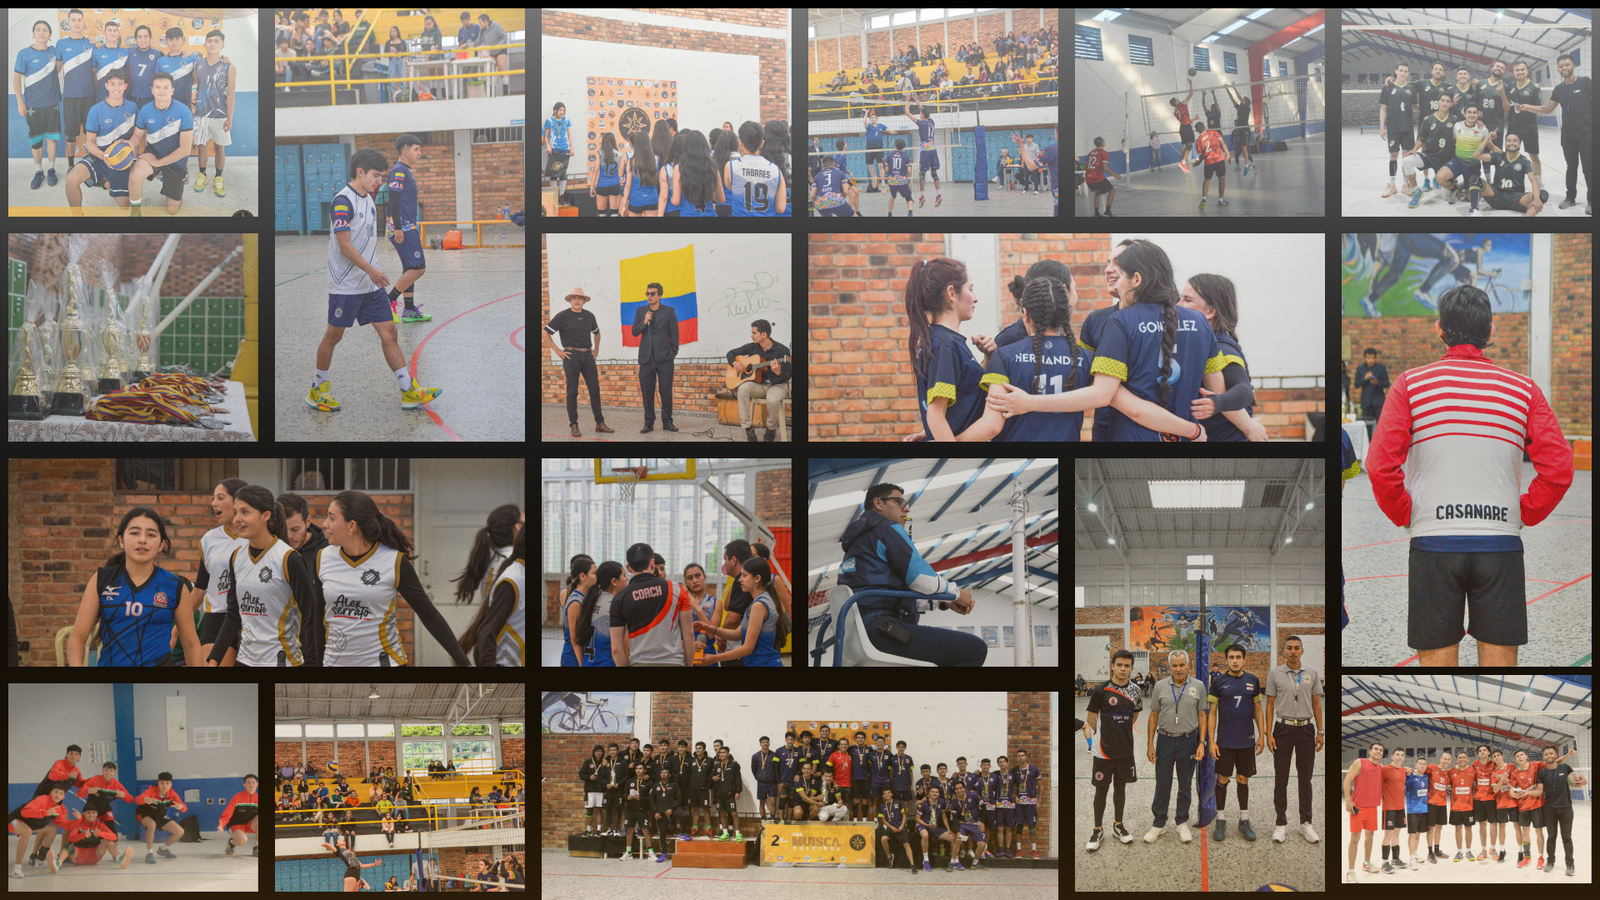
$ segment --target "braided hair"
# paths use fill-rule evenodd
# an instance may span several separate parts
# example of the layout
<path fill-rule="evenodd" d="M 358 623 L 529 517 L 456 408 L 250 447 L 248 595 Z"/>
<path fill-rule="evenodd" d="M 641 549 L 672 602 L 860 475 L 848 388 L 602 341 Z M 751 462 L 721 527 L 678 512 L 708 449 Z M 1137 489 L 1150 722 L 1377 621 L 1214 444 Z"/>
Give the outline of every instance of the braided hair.
<path fill-rule="evenodd" d="M 1033 336 L 1036 365 L 1035 387 L 1042 376 L 1042 344 L 1044 334 L 1052 334 L 1059 328 L 1067 338 L 1070 354 L 1076 342 L 1072 332 L 1069 293 L 1072 282 L 1070 270 L 1065 264 L 1055 260 L 1042 260 L 1031 265 L 1025 277 L 1016 275 L 1006 286 L 1020 305 L 1028 314 L 1034 326 Z M 1076 372 L 1075 366 L 1069 372 L 1066 388 L 1070 391 L 1075 386 Z"/>
<path fill-rule="evenodd" d="M 1162 361 L 1158 383 L 1158 402 L 1172 412 L 1168 397 L 1170 392 L 1171 362 L 1175 347 L 1178 323 L 1176 309 L 1179 297 L 1170 260 L 1164 250 L 1147 240 L 1128 245 L 1118 256 L 1115 264 L 1128 276 L 1120 281 L 1119 287 L 1124 296 L 1131 292 L 1134 296 L 1133 303 L 1147 303 L 1162 306 L 1163 320 Z M 1142 283 L 1136 288 L 1131 287 L 1132 277 L 1136 274 L 1140 276 Z"/>

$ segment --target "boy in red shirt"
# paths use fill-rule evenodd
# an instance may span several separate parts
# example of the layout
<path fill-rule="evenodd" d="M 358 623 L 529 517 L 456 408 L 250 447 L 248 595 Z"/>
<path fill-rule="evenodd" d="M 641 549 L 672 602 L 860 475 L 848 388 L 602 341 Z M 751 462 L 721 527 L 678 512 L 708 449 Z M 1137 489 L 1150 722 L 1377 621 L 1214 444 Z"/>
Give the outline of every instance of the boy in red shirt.
<path fill-rule="evenodd" d="M 251 836 L 257 835 L 258 791 L 258 781 L 255 775 L 249 774 L 243 780 L 244 789 L 233 796 L 221 816 L 218 831 L 230 833 L 229 842 L 225 850 L 225 856 L 233 856 L 235 847 L 243 846 Z M 254 856 L 259 857 L 259 842 L 254 849 Z"/>
<path fill-rule="evenodd" d="M 1391 753 L 1391 764 L 1382 767 L 1380 771 L 1382 782 L 1381 791 L 1383 810 L 1382 826 L 1384 830 L 1381 852 L 1383 861 L 1382 872 L 1389 875 L 1397 868 L 1405 869 L 1406 863 L 1400 847 L 1399 830 L 1406 827 L 1405 778 L 1408 772 L 1405 766 L 1405 749 L 1398 748 Z"/>
<path fill-rule="evenodd" d="M 82 786 L 85 782 L 77 766 L 82 754 L 81 749 L 77 744 L 67 746 L 64 758 L 55 762 L 46 776 L 35 789 L 33 799 L 48 795 L 52 789 L 59 787 L 65 792 Z M 34 847 L 31 865 L 44 860 L 50 848 L 49 844 Z M 18 810 L 13 810 L 9 818 L 16 819 Z"/>
<path fill-rule="evenodd" d="M 22 859 L 28 845 L 29 836 L 37 833 L 46 849 L 51 848 L 58 827 L 65 829 L 70 823 L 61 804 L 66 792 L 60 787 L 52 787 L 46 795 L 36 797 L 11 813 L 17 836 L 16 854 L 11 878 L 22 878 Z M 55 855 L 47 851 L 46 858 L 54 865 Z"/>
<path fill-rule="evenodd" d="M 1450 823 L 1454 827 L 1458 852 L 1454 858 L 1456 862 L 1471 858 L 1473 794 L 1476 773 L 1467 754 L 1463 752 L 1456 755 L 1457 767 L 1446 771 L 1451 794 Z M 1463 832 L 1465 833 L 1465 857 L 1462 852 Z"/>
<path fill-rule="evenodd" d="M 1495 763 L 1491 761 L 1488 745 L 1479 745 L 1473 767 L 1475 775 L 1474 819 L 1480 826 L 1480 843 L 1479 862 L 1499 855 L 1499 842 L 1494 839 L 1492 823 L 1494 818 L 1495 802 L 1493 787 Z"/>
<path fill-rule="evenodd" d="M 832 768 L 833 782 L 842 798 L 840 802 L 847 808 L 851 806 L 852 772 L 852 758 L 850 752 L 850 736 L 842 733 L 838 748 L 828 757 L 827 762 Z M 855 821 L 853 817 L 848 821 Z"/>
<path fill-rule="evenodd" d="M 1493 751 L 1492 789 L 1496 798 L 1494 818 L 1491 828 L 1495 843 L 1500 849 L 1496 861 L 1503 862 L 1505 854 L 1506 823 L 1515 821 L 1517 817 L 1517 800 L 1511 796 L 1508 780 L 1512 767 L 1504 761 L 1503 752 L 1499 750 Z"/>
<path fill-rule="evenodd" d="M 177 823 L 166 818 L 168 807 L 176 806 L 180 811 L 187 812 L 187 807 L 173 788 L 172 775 L 167 772 L 160 772 L 156 784 L 145 790 L 136 800 L 136 819 L 143 829 L 147 852 L 146 863 L 155 864 L 157 854 L 153 850 L 153 836 L 158 829 L 168 832 L 170 836 L 160 849 L 160 855 L 167 858 L 178 858 L 168 849 L 181 838 L 183 831 Z"/>
<path fill-rule="evenodd" d="M 1428 836 L 1429 862 L 1435 864 L 1445 856 L 1440 845 L 1442 830 L 1448 819 L 1448 777 L 1445 773 L 1451 768 L 1453 756 L 1448 752 L 1443 752 L 1438 764 L 1427 765 L 1426 772 L 1429 779 L 1428 805 L 1429 803 Z"/>
<path fill-rule="evenodd" d="M 112 818 L 110 813 L 101 814 L 85 809 L 79 818 L 73 820 L 66 830 L 65 844 L 78 849 L 72 858 L 75 866 L 96 865 L 108 852 L 114 860 L 118 860 L 122 869 L 127 869 L 132 852 L 132 847 L 119 849 L 116 833 L 111 826 Z M 52 871 L 58 871 L 60 864 L 66 860 L 71 850 L 65 845 L 59 854 L 53 854 L 50 863 Z"/>

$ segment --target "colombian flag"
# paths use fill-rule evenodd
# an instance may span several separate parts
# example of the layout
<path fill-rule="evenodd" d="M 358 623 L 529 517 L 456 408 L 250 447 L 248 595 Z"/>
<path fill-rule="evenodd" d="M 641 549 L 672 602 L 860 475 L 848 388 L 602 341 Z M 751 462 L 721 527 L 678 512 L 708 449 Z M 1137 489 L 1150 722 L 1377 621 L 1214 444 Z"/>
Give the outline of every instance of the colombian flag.
<path fill-rule="evenodd" d="M 660 252 L 620 260 L 620 326 L 623 347 L 636 347 L 640 346 L 640 337 L 632 333 L 637 310 L 648 305 L 645 295 L 646 285 L 655 282 L 662 286 L 662 305 L 673 308 L 678 322 L 680 346 L 695 342 L 698 338 L 698 317 L 693 244 L 677 250 Z"/>

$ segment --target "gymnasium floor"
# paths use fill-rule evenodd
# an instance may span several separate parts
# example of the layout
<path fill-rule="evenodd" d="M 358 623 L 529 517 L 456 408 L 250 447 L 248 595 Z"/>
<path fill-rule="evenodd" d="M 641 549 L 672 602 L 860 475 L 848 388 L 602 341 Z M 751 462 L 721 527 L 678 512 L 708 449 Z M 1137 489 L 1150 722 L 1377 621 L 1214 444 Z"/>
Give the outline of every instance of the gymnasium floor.
<path fill-rule="evenodd" d="M 1388 155 L 1386 146 L 1375 131 L 1369 129 L 1362 135 L 1357 128 L 1343 128 L 1341 179 L 1342 186 L 1341 213 L 1345 216 L 1411 215 L 1469 217 L 1470 203 L 1464 200 L 1450 204 L 1441 189 L 1426 190 L 1416 210 L 1409 208 L 1410 197 L 1401 192 L 1387 198 L 1380 197 L 1387 175 Z M 1539 220 L 1558 217 L 1588 218 L 1584 212 L 1587 186 L 1580 170 L 1577 189 L 1577 205 L 1561 210 L 1558 205 L 1565 195 L 1566 165 L 1560 146 L 1559 129 L 1541 129 L 1540 163 L 1544 175 L 1539 180 L 1541 188 L 1549 193 L 1543 209 L 1534 219 Z M 1482 217 L 1521 218 L 1519 213 L 1491 208 L 1481 201 Z"/>
<path fill-rule="evenodd" d="M 321 413 L 304 402 L 316 370 L 316 352 L 328 325 L 328 236 L 277 236 L 274 245 L 276 283 L 272 292 L 276 315 L 272 385 L 277 409 L 274 439 L 281 441 L 361 441 L 377 443 L 400 441 L 526 441 L 526 259 L 523 249 L 427 250 L 428 271 L 415 285 L 415 300 L 432 321 L 396 325 L 400 350 L 413 377 L 424 386 L 444 389 L 429 406 L 402 411 L 397 377 L 387 366 L 376 330 L 372 326 L 348 327 L 336 348 L 328 375 L 341 410 Z M 400 276 L 398 258 L 392 249 L 379 248 L 377 266 L 392 280 Z"/>
<path fill-rule="evenodd" d="M 1522 529 L 1530 643 L 1520 650 L 1518 666 L 1591 666 L 1592 579 L 1592 472 L 1576 471 L 1572 485 L 1558 508 L 1541 525 Z M 1353 667 L 1416 666 L 1415 651 L 1405 645 L 1408 602 L 1408 538 L 1378 508 L 1365 472 L 1345 484 L 1342 511 L 1341 555 L 1346 579 L 1346 603 L 1352 623 L 1343 630 L 1343 665 Z M 1460 666 L 1478 666 L 1477 643 L 1468 637 L 1461 643 Z M 1531 462 L 1524 462 L 1520 478 L 1524 492 L 1536 474 Z"/>
<path fill-rule="evenodd" d="M 1111 892 L 1175 892 L 1200 890 L 1202 841 L 1199 827 L 1199 794 L 1192 794 L 1189 819 L 1194 841 L 1185 845 L 1178 840 L 1175 824 L 1177 786 L 1175 775 L 1168 808 L 1168 832 L 1149 845 L 1143 839 L 1152 822 L 1151 807 L 1155 790 L 1155 765 L 1145 757 L 1149 697 L 1136 723 L 1137 781 L 1127 785 L 1123 820 L 1134 841 L 1126 845 L 1112 837 L 1110 828 L 1115 819 L 1113 795 L 1108 790 L 1104 820 L 1105 842 L 1093 854 L 1084 848 L 1094 828 L 1093 765 L 1081 731 L 1070 736 L 1074 766 L 1074 828 L 1070 837 L 1076 884 Z M 1205 830 L 1209 891 L 1254 891 L 1266 883 L 1286 884 L 1300 891 L 1324 891 L 1326 878 L 1325 846 L 1330 839 L 1326 831 L 1328 743 L 1315 760 L 1312 782 L 1312 823 L 1320 843 L 1310 844 L 1299 833 L 1298 777 L 1291 765 L 1286 816 L 1291 831 L 1285 844 L 1271 841 L 1275 823 L 1273 757 L 1269 749 L 1256 758 L 1258 774 L 1249 778 L 1251 822 L 1258 839 L 1244 841 L 1237 832 L 1237 784 L 1230 784 L 1224 815 L 1229 825 L 1223 841 L 1212 841 L 1215 824 Z M 1074 697 L 1075 717 L 1086 718 L 1088 697 Z M 1323 698 L 1324 724 L 1328 722 L 1328 697 Z"/>
<path fill-rule="evenodd" d="M 1323 133 L 1288 141 L 1288 152 L 1268 153 L 1253 157 L 1255 165 L 1249 176 L 1240 176 L 1229 163 L 1226 179 L 1227 206 L 1218 206 L 1219 183 L 1213 177 L 1204 211 L 1199 208 L 1205 168 L 1192 165 L 1187 175 L 1173 161 L 1157 171 L 1138 171 L 1120 181 L 1111 179 L 1116 194 L 1113 206 L 1113 217 L 1158 216 L 1194 216 L 1217 218 L 1268 216 L 1321 218 L 1325 215 L 1326 147 Z M 1093 218 L 1093 196 L 1079 192 L 1073 195 L 1074 217 Z"/>
<path fill-rule="evenodd" d="M 119 848 L 134 847 L 127 870 L 109 858 L 87 867 L 63 866 L 58 874 L 52 874 L 47 865 L 22 865 L 23 878 L 8 878 L 8 892 L 54 892 L 69 893 L 142 892 L 159 893 L 189 891 L 258 893 L 258 858 L 252 856 L 254 841 L 236 850 L 234 857 L 224 857 L 222 836 L 213 831 L 199 844 L 180 842 L 170 849 L 178 859 L 157 858 L 156 864 L 147 864 L 144 841 L 120 841 Z M 5 863 L 8 876 L 14 864 L 18 838 L 12 834 L 8 840 Z M 58 850 L 63 846 L 59 833 L 54 842 Z"/>
<path fill-rule="evenodd" d="M 1575 872 L 1571 878 L 1565 874 L 1566 852 L 1558 840 L 1556 868 L 1547 873 L 1531 864 L 1523 869 L 1516 865 L 1518 846 L 1515 842 L 1515 826 L 1506 824 L 1506 839 L 1512 844 L 1506 848 L 1506 859 L 1502 862 L 1491 860 L 1455 863 L 1453 858 L 1458 850 L 1453 826 L 1443 827 L 1439 844 L 1452 859 L 1412 867 L 1409 837 L 1402 828 L 1399 838 L 1407 867 L 1388 874 L 1363 872 L 1360 868 L 1365 860 L 1364 841 L 1357 853 L 1357 879 L 1362 888 L 1372 885 L 1406 888 L 1424 885 L 1517 885 L 1510 890 L 1514 893 L 1524 886 L 1533 891 L 1543 891 L 1592 882 L 1592 803 L 1574 801 L 1573 840 Z M 1340 828 L 1340 854 L 1337 864 L 1341 885 L 1348 869 L 1350 835 L 1346 816 L 1345 827 Z M 1383 831 L 1373 835 L 1372 864 L 1381 870 L 1383 863 L 1381 847 Z M 1478 828 L 1474 825 L 1471 846 L 1481 850 Z M 1418 853 L 1426 859 L 1423 842 L 1419 840 Z M 1347 769 L 1354 756 L 1342 764 Z"/>

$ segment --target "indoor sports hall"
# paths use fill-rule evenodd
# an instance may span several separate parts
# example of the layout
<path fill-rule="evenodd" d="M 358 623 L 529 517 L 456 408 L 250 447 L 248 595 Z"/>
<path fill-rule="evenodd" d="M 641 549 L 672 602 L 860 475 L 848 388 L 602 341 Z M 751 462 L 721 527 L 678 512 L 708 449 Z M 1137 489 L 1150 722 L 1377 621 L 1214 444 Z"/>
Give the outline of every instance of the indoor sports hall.
<path fill-rule="evenodd" d="M 1571 626 L 1592 610 L 1592 235 L 1490 233 L 1442 234 L 1344 233 L 1341 258 L 1342 427 L 1354 465 L 1345 466 L 1340 547 L 1348 623 L 1342 630 L 1342 663 L 1354 667 L 1518 665 L 1584 667 L 1592 664 L 1592 631 Z M 1452 553 L 1486 554 L 1485 567 L 1460 582 L 1473 584 L 1470 605 L 1461 606 L 1468 589 L 1440 596 L 1438 563 Z M 1444 627 L 1435 614 L 1453 620 L 1452 634 L 1413 633 L 1413 625 Z M 1463 303 L 1488 304 L 1486 322 Z M 1450 637 L 1470 630 L 1457 646 Z M 1511 453 L 1496 453 L 1510 439 Z M 1450 499 L 1428 492 L 1441 487 Z"/>
<path fill-rule="evenodd" d="M 1411 805 L 1404 826 L 1396 829 L 1396 848 L 1385 857 L 1382 812 L 1376 820 L 1377 834 L 1350 832 L 1350 815 L 1339 803 L 1340 785 L 1330 792 L 1330 821 L 1339 823 L 1340 851 L 1337 861 L 1342 882 L 1401 887 L 1428 885 L 1504 885 L 1541 892 L 1593 881 L 1592 790 L 1592 676 L 1557 674 L 1548 669 L 1541 673 L 1505 675 L 1345 675 L 1341 677 L 1341 750 L 1336 777 L 1355 781 L 1353 796 L 1362 796 L 1361 775 L 1348 772 L 1358 760 L 1372 760 L 1370 766 L 1402 766 L 1423 785 L 1450 779 L 1450 769 L 1466 769 L 1457 782 L 1465 792 L 1476 781 L 1472 810 L 1458 811 L 1474 823 L 1457 827 L 1455 806 L 1436 838 L 1437 858 L 1425 839 L 1411 835 Z M 1430 802 L 1450 795 L 1428 786 L 1427 812 L 1446 808 Z M 1519 775 L 1521 754 L 1525 752 L 1530 769 L 1548 768 L 1548 773 Z M 1543 782 L 1538 798 L 1520 795 Z M 1452 754 L 1452 766 L 1442 766 L 1442 754 Z M 1543 827 L 1523 826 L 1520 820 L 1535 821 Z"/>
<path fill-rule="evenodd" d="M 543 692 L 541 754 L 550 775 L 541 792 L 541 893 L 548 897 L 579 893 L 653 900 L 720 894 L 763 900 L 822 894 L 842 900 L 951 894 L 1041 900 L 1060 896 L 1057 693 L 1020 691 L 844 693 L 813 690 L 754 694 L 735 692 Z M 848 798 L 830 787 L 835 774 L 852 785 Z M 917 822 L 928 822 L 926 848 Z M 933 799 L 955 793 L 956 804 Z M 646 811 L 654 825 L 645 837 Z"/>
<path fill-rule="evenodd" d="M 809 666 L 924 667 L 928 666 L 1051 667 L 1059 666 L 1059 460 L 1054 458 L 854 459 L 812 460 L 809 469 L 809 520 L 811 524 L 809 586 Z M 912 552 L 903 560 L 891 552 L 888 571 L 871 572 L 858 559 L 861 548 L 894 536 L 910 543 Z M 914 620 L 901 613 L 898 621 L 916 626 L 908 643 L 873 638 L 888 623 L 883 616 L 885 600 L 920 607 Z M 973 646 L 970 651 L 954 652 L 947 631 Z M 964 593 L 971 596 L 965 611 L 958 606 Z M 877 496 L 902 497 L 904 505 Z"/>
<path fill-rule="evenodd" d="M 218 661 L 226 668 L 241 662 L 237 650 L 260 653 L 255 665 L 280 664 L 276 654 L 287 651 L 328 668 L 359 666 L 524 666 L 524 609 L 511 601 L 517 585 L 516 548 L 523 539 L 527 461 L 523 459 L 323 458 L 81 458 L 8 460 L 10 523 L 7 533 L 9 596 L 13 610 L 13 667 L 204 665 L 210 657 L 233 593 L 241 644 Z M 296 584 L 290 551 L 309 567 L 331 557 L 361 560 L 345 566 L 346 583 L 328 567 L 321 589 L 307 583 L 305 596 L 257 597 L 229 571 L 248 571 L 254 585 Z M 101 578 L 111 578 L 114 564 L 126 575 L 143 569 L 152 576 L 123 617 L 116 602 L 95 604 Z M 251 612 L 264 616 L 277 610 L 286 627 L 270 636 L 245 627 Z M 180 604 L 192 604 L 193 628 L 179 628 Z M 253 554 L 263 568 L 249 571 L 236 559 Z M 268 507 L 281 514 L 279 526 L 270 525 Z M 134 628 L 142 640 L 115 640 Z M 167 585 L 153 577 L 164 574 L 184 583 Z M 337 655 L 348 639 L 351 655 Z"/>
<path fill-rule="evenodd" d="M 1326 147 L 1325 9 L 1093 9 L 1075 10 L 1075 118 L 1071 143 L 1078 161 L 1074 216 L 1188 216 L 1214 217 L 1269 216 L 1323 217 L 1325 209 Z"/>
<path fill-rule="evenodd" d="M 1078 460 L 1075 466 L 1075 707 L 1080 731 L 1075 737 L 1075 868 L 1077 882 L 1115 891 L 1325 891 L 1324 798 L 1336 792 L 1326 782 L 1326 694 L 1333 686 L 1326 649 L 1325 462 L 1319 459 L 1237 461 Z M 1219 717 L 1216 748 L 1197 743 L 1198 715 L 1215 708 Z"/>
<path fill-rule="evenodd" d="M 542 595 L 560 600 L 546 604 L 541 637 L 542 666 L 683 665 L 689 651 L 694 665 L 791 665 L 792 625 L 790 580 L 793 572 L 791 460 L 780 458 L 546 458 L 540 467 L 544 543 Z M 666 581 L 684 607 L 664 625 L 670 637 L 647 645 L 639 623 L 611 624 L 612 598 L 625 582 L 639 577 L 628 562 L 629 549 L 643 543 L 653 552 L 648 573 Z M 770 587 L 751 574 L 758 569 L 768 570 Z M 762 619 L 759 630 L 745 627 L 755 620 L 758 600 Z"/>
<path fill-rule="evenodd" d="M 10 683 L 7 706 L 9 836 L 5 860 L 9 892 L 51 892 L 77 894 L 199 892 L 259 893 L 259 839 L 273 830 L 256 816 L 262 780 L 269 776 L 261 764 L 258 710 L 263 690 L 254 684 L 186 684 L 160 682 L 137 684 L 52 684 L 47 691 L 32 690 L 33 684 Z M 29 856 L 44 835 L 52 852 Z M 51 786 L 64 791 L 57 807 L 52 805 Z"/>
<path fill-rule="evenodd" d="M 1346 216 L 1528 217 L 1531 204 L 1518 201 L 1517 196 L 1532 196 L 1532 179 L 1537 179 L 1542 207 L 1533 213 L 1539 219 L 1589 216 L 1593 174 L 1579 159 L 1591 159 L 1592 9 L 1582 8 L 1430 8 L 1423 9 L 1351 8 L 1341 9 L 1341 212 Z M 1437 150 L 1436 162 L 1507 150 L 1508 136 L 1517 135 L 1520 153 L 1534 163 L 1529 174 L 1503 151 L 1499 160 L 1482 160 L 1474 178 L 1511 198 L 1505 207 L 1494 205 L 1487 192 L 1473 205 L 1468 186 L 1458 179 L 1453 190 L 1444 187 L 1424 156 Z M 1452 96 L 1449 119 L 1464 120 L 1429 139 L 1414 164 L 1406 166 L 1415 144 L 1421 138 L 1430 118 L 1437 118 L 1440 92 Z M 1403 132 L 1387 127 L 1406 101 L 1394 89 L 1403 64 L 1407 87 L 1416 91 L 1411 127 Z M 1476 130 L 1469 125 L 1467 106 L 1478 106 Z M 1405 169 L 1414 168 L 1411 190 Z M 1576 116 L 1569 115 L 1568 106 L 1582 107 Z M 1578 91 L 1567 101 L 1564 91 Z M 1493 140 L 1495 151 L 1481 141 Z"/>
<path fill-rule="evenodd" d="M 811 216 L 823 218 L 826 209 L 850 208 L 855 216 L 878 217 L 1026 217 L 1056 217 L 1059 181 L 1059 8 L 968 9 L 812 8 L 808 10 L 806 125 L 794 151 L 797 162 L 805 153 L 812 185 L 844 187 L 813 198 Z M 898 141 L 903 141 L 907 172 L 892 172 Z M 838 177 L 824 174 L 829 166 L 840 170 Z"/>
<path fill-rule="evenodd" d="M 521 891 L 527 883 L 525 841 L 526 790 L 525 693 L 522 684 L 458 683 L 371 683 L 274 685 L 273 792 L 274 810 L 274 892 Z"/>

